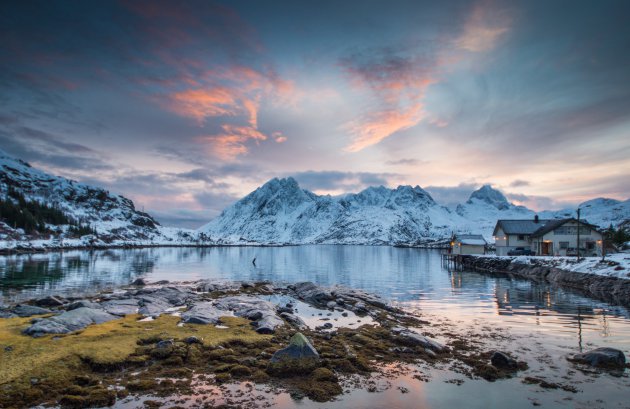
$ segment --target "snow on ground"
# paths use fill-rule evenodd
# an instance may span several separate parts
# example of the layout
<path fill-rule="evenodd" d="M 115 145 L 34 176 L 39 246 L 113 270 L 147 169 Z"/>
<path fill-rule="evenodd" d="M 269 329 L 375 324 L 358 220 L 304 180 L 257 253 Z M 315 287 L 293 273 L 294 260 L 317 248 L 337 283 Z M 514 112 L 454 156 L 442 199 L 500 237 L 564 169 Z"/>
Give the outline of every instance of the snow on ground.
<path fill-rule="evenodd" d="M 630 253 L 618 253 L 605 256 L 603 263 L 601 257 L 582 257 L 579 262 L 575 257 L 556 257 L 534 256 L 519 256 L 515 257 L 505 256 L 484 256 L 482 257 L 504 258 L 511 259 L 513 264 L 529 264 L 533 265 L 553 267 L 569 271 L 592 274 L 603 276 L 614 277 L 626 279 L 630 279 Z"/>

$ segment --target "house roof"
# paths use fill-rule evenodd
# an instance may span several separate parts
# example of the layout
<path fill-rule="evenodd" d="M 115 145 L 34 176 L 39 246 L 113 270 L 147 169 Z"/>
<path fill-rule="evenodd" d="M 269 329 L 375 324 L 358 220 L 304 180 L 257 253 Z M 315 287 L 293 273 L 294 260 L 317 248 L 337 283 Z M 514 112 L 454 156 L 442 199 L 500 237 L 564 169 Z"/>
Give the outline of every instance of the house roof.
<path fill-rule="evenodd" d="M 487 243 L 481 234 L 461 234 L 454 237 L 454 241 L 460 242 L 461 244 L 470 245 L 486 245 Z"/>
<path fill-rule="evenodd" d="M 573 218 L 568 218 L 566 219 L 562 219 L 552 220 L 547 223 L 543 226 L 536 230 L 532 235 L 532 237 L 539 237 L 567 223 L 568 222 L 573 221 L 577 222 L 577 219 Z M 599 231 L 597 227 L 586 222 L 587 221 L 580 220 L 580 225 L 588 227 L 596 231 Z"/>
<path fill-rule="evenodd" d="M 528 220 L 498 220 L 493 233 L 496 236 L 497 231 L 499 227 L 507 234 L 519 234 L 530 235 L 532 234 L 543 226 L 547 224 L 550 220 L 543 219 L 539 219 L 537 223 L 533 218 Z"/>

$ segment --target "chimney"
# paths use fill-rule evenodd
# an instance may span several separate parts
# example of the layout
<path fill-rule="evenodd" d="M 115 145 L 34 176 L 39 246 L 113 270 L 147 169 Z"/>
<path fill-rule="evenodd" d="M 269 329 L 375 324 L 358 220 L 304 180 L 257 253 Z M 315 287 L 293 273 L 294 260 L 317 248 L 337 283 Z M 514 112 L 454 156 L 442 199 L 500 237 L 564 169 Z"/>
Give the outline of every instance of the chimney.
<path fill-rule="evenodd" d="M 539 221 L 539 217 L 540 216 L 536 215 L 534 217 L 534 223 L 538 223 Z"/>

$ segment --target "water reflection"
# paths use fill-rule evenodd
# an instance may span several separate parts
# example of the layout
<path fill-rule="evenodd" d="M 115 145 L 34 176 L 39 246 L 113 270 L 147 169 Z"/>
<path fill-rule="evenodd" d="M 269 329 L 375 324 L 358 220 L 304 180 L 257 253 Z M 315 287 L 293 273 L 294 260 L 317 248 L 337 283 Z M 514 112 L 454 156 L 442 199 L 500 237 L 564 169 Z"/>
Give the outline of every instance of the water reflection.
<path fill-rule="evenodd" d="M 370 246 L 296 246 L 264 248 L 243 247 L 199 248 L 161 248 L 128 250 L 120 249 L 101 251 L 67 251 L 62 253 L 4 256 L 0 258 L 0 295 L 4 304 L 50 294 L 79 295 L 128 284 L 140 275 L 151 281 L 164 280 L 181 281 L 205 278 L 239 280 L 268 280 L 284 282 L 311 281 L 326 285 L 341 284 L 377 293 L 404 307 L 421 309 L 425 313 L 438 313 L 455 319 L 472 321 L 481 317 L 489 322 L 499 322 L 529 331 L 535 328 L 550 328 L 557 333 L 564 332 L 581 341 L 583 331 L 596 333 L 598 337 L 617 337 L 624 334 L 630 340 L 629 312 L 626 308 L 614 306 L 585 297 L 573 291 L 555 288 L 547 284 L 471 272 L 449 271 L 442 266 L 439 251 Z M 250 262 L 256 256 L 256 266 Z"/>

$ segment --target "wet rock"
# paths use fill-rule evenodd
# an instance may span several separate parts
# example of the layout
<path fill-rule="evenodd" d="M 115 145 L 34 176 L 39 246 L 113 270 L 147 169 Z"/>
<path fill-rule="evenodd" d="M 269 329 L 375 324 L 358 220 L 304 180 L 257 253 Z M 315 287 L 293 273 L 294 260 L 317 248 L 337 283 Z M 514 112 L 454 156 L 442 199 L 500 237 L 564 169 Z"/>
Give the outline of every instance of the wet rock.
<path fill-rule="evenodd" d="M 220 323 L 220 317 L 226 315 L 225 311 L 217 309 L 211 302 L 199 302 L 187 311 L 186 311 L 181 314 L 182 322 L 193 324 L 213 324 L 215 325 Z"/>
<path fill-rule="evenodd" d="M 69 311 L 66 311 L 59 315 L 48 318 L 40 319 L 23 331 L 25 334 L 37 337 L 47 334 L 64 334 L 82 329 L 92 324 L 99 324 L 119 318 L 102 310 L 92 309 L 83 307 Z"/>
<path fill-rule="evenodd" d="M 352 308 L 353 311 L 358 314 L 363 315 L 367 314 L 369 311 L 367 308 L 367 307 L 364 302 L 358 301 L 360 302 L 356 302 Z"/>
<path fill-rule="evenodd" d="M 332 294 L 336 297 L 340 297 L 343 301 L 349 299 L 358 300 L 375 307 L 388 310 L 391 309 L 383 299 L 376 295 L 365 292 L 366 291 L 341 286 L 337 286 L 332 290 Z"/>
<path fill-rule="evenodd" d="M 316 329 L 319 330 L 324 330 L 331 329 L 333 328 L 333 324 L 329 322 L 327 322 L 320 326 L 317 326 Z"/>
<path fill-rule="evenodd" d="M 303 320 L 298 316 L 291 313 L 286 312 L 282 312 L 281 314 L 280 312 L 280 318 L 281 317 L 287 321 L 291 325 L 299 329 L 303 329 L 307 327 L 307 326 Z"/>
<path fill-rule="evenodd" d="M 194 336 L 190 336 L 184 339 L 184 343 L 189 344 L 201 344 L 203 343 L 198 337 Z"/>
<path fill-rule="evenodd" d="M 147 285 L 146 281 L 142 278 L 139 278 L 135 280 L 131 283 L 131 285 L 138 286 L 145 286 Z"/>
<path fill-rule="evenodd" d="M 35 303 L 37 306 L 44 307 L 55 307 L 62 306 L 64 303 L 61 299 L 53 296 L 49 296 L 44 298 L 36 300 Z"/>
<path fill-rule="evenodd" d="M 319 354 L 309 341 L 303 334 L 299 332 L 293 335 L 288 346 L 275 352 L 271 359 L 272 364 L 285 361 L 311 359 L 319 360 Z"/>
<path fill-rule="evenodd" d="M 585 364 L 596 367 L 605 368 L 624 368 L 626 360 L 624 353 L 617 349 L 605 347 L 603 348 L 599 348 L 580 354 L 576 354 L 569 358 L 571 361 Z"/>
<path fill-rule="evenodd" d="M 518 364 L 516 360 L 510 357 L 506 354 L 502 352 L 498 351 L 494 351 L 491 356 L 490 361 L 493 366 L 499 369 L 518 369 Z"/>
<path fill-rule="evenodd" d="M 333 296 L 329 290 L 322 287 L 318 286 L 311 282 L 301 282 L 288 287 L 293 291 L 294 291 L 298 298 L 303 300 L 313 305 L 320 306 L 325 306 L 329 301 L 333 300 Z"/>
<path fill-rule="evenodd" d="M 168 302 L 165 298 L 150 296 L 141 296 L 138 303 L 139 307 L 138 312 L 139 313 L 146 316 L 156 317 L 162 314 L 168 309 L 172 307 L 172 304 Z"/>
<path fill-rule="evenodd" d="M 282 307 L 278 307 L 277 310 L 278 313 L 289 313 L 289 314 L 293 313 L 293 309 L 292 308 Z"/>
<path fill-rule="evenodd" d="M 14 308 L 11 312 L 20 317 L 29 317 L 35 315 L 40 315 L 52 313 L 54 311 L 44 308 L 35 306 L 27 305 L 19 305 Z"/>
<path fill-rule="evenodd" d="M 403 327 L 395 327 L 391 330 L 393 334 L 398 336 L 398 337 L 401 342 L 411 346 L 420 346 L 426 349 L 431 350 L 438 353 L 444 351 L 446 348 L 439 343 L 426 337 L 411 330 Z"/>
<path fill-rule="evenodd" d="M 337 305 L 336 301 L 331 301 L 327 303 L 327 308 L 332 309 L 333 309 L 338 306 Z"/>
<path fill-rule="evenodd" d="M 103 302 L 100 305 L 103 310 L 110 314 L 118 316 L 123 316 L 137 313 L 139 308 L 138 300 L 133 298 L 127 299 L 115 299 Z"/>
<path fill-rule="evenodd" d="M 66 306 L 66 310 L 71 310 L 83 307 L 88 308 L 96 309 L 100 309 L 102 308 L 100 304 L 93 302 L 89 300 L 78 300 Z"/>
<path fill-rule="evenodd" d="M 213 303 L 218 309 L 233 311 L 236 316 L 246 318 L 253 321 L 257 332 L 265 334 L 269 334 L 274 332 L 276 328 L 284 325 L 284 321 L 276 315 L 276 306 L 272 303 L 253 296 L 232 296 L 218 299 Z"/>

